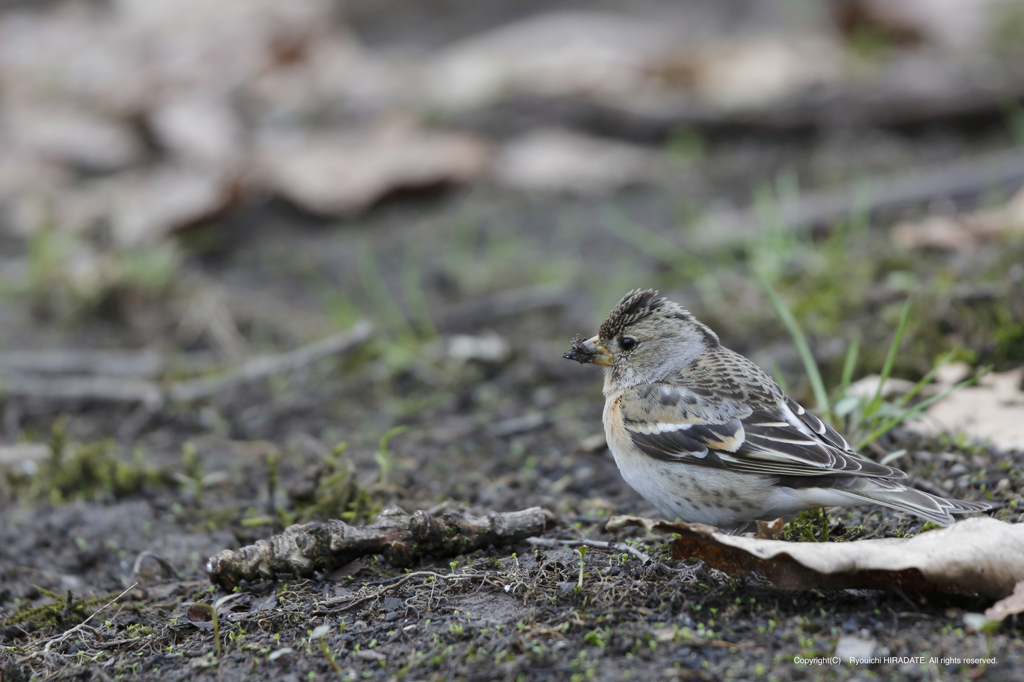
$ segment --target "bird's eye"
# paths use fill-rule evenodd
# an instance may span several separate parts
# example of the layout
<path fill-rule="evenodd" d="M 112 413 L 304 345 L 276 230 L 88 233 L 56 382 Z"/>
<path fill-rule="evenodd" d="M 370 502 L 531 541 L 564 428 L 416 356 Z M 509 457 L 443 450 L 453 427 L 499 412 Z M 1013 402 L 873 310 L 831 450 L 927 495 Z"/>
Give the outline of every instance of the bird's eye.
<path fill-rule="evenodd" d="M 620 342 L 620 346 L 623 350 L 627 351 L 631 351 L 637 346 L 638 342 L 634 338 L 630 337 L 623 337 Z"/>

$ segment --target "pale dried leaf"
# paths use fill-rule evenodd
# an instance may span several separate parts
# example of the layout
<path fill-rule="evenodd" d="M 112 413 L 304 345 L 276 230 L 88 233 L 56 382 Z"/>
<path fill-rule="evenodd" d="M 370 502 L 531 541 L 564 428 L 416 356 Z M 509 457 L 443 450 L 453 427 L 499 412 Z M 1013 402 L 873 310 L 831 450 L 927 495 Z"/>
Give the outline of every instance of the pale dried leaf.
<path fill-rule="evenodd" d="M 855 5 L 862 19 L 869 21 L 886 34 L 899 36 L 907 40 L 915 40 L 959 52 L 976 51 L 983 48 L 992 35 L 1000 6 L 1008 4 L 1006 0 L 902 0 L 895 2 L 888 0 L 856 0 L 849 5 Z"/>
<path fill-rule="evenodd" d="M 707 46 L 694 54 L 692 67 L 695 91 L 703 101 L 720 109 L 733 109 L 766 105 L 809 88 L 837 82 L 842 79 L 844 55 L 841 47 L 829 37 L 799 38 L 783 36 L 762 36 Z"/>
<path fill-rule="evenodd" d="M 43 158 L 36 154 L 0 137 L 0 205 L 12 201 L 11 211 L 14 215 L 9 224 L 17 234 L 28 235 L 37 228 L 39 224 L 27 224 L 18 219 L 18 200 L 28 196 L 54 193 L 70 184 L 73 179 L 73 171 L 64 164 Z M 8 221 L 0 220 L 0 229 L 7 225 Z"/>
<path fill-rule="evenodd" d="M 269 188 L 305 210 L 324 215 L 352 213 L 363 210 L 392 192 L 405 189 L 426 188 L 441 185 L 460 185 L 477 179 L 483 174 L 489 161 L 489 149 L 479 138 L 466 134 L 429 132 L 410 129 L 392 129 L 361 136 L 323 135 L 303 137 L 264 137 L 260 152 L 263 179 Z"/>
<path fill-rule="evenodd" d="M 892 230 L 891 237 L 894 243 L 903 248 L 914 250 L 927 249 L 950 252 L 970 248 L 983 243 L 997 241 L 1011 234 L 1024 234 L 1024 188 L 1004 207 L 965 213 L 952 216 L 931 216 L 916 222 L 905 221 L 898 224 Z"/>
<path fill-rule="evenodd" d="M 923 417 L 911 421 L 908 426 L 922 433 L 933 435 L 941 433 L 964 434 L 972 441 L 989 443 L 1004 450 L 1015 450 L 1024 449 L 1024 431 L 1021 427 L 1021 416 L 1024 412 L 1024 392 L 1021 387 L 1024 376 L 1024 367 L 1006 372 L 991 373 L 981 378 L 977 385 L 959 389 L 927 409 Z"/>
<path fill-rule="evenodd" d="M 218 173 L 194 168 L 165 167 L 149 173 L 141 173 L 122 177 L 111 189 L 111 233 L 119 244 L 132 245 L 157 243 L 176 230 L 191 226 L 215 216 L 230 206 L 234 198 L 234 191 L 229 180 Z"/>
<path fill-rule="evenodd" d="M 455 110 L 484 106 L 510 94 L 523 93 L 570 96 L 587 95 L 620 100 L 624 93 L 634 91 L 644 79 L 645 71 L 658 57 L 678 44 L 679 36 L 670 25 L 610 12 L 588 11 L 555 11 L 534 16 L 467 38 L 448 47 L 426 69 L 423 79 L 427 97 L 441 107 Z"/>
<path fill-rule="evenodd" d="M 43 229 L 54 229 L 73 235 L 78 235 L 88 232 L 109 215 L 111 190 L 118 176 L 66 186 L 53 186 L 20 194 L 12 204 L 12 223 L 17 233 L 26 236 L 34 235 Z"/>
<path fill-rule="evenodd" d="M 225 98 L 203 93 L 192 93 L 172 100 L 156 108 L 151 115 L 151 125 L 158 142 L 175 157 L 185 162 L 218 168 L 225 168 L 241 154 L 242 124 Z"/>
<path fill-rule="evenodd" d="M 987 517 L 975 517 L 958 522 L 947 528 L 926 532 L 910 539 L 881 539 L 839 543 L 800 543 L 729 536 L 703 524 L 672 523 L 634 517 L 615 517 L 608 524 L 608 530 L 634 525 L 679 535 L 673 544 L 673 558 L 701 558 L 710 566 L 738 578 L 756 570 L 781 589 L 898 589 L 955 594 L 977 594 L 996 599 L 1009 595 L 1024 576 L 1024 525 L 1010 524 Z"/>
<path fill-rule="evenodd" d="M 902 222 L 893 227 L 891 235 L 893 242 L 903 248 L 912 250 L 931 249 L 946 251 L 954 251 L 966 248 L 974 244 L 971 236 L 954 217 L 944 216 L 931 216 L 918 222 Z"/>
<path fill-rule="evenodd" d="M 991 621 L 1002 621 L 1008 616 L 1024 612 L 1024 580 L 1017 583 L 1012 594 L 998 601 L 991 607 L 985 611 L 984 616 Z"/>
<path fill-rule="evenodd" d="M 853 396 L 866 400 L 872 400 L 878 389 L 882 377 L 873 374 L 864 377 L 857 381 L 850 384 L 846 391 L 846 395 Z M 904 395 L 914 388 L 916 383 L 908 380 L 891 377 L 882 384 L 881 397 L 885 399 Z M 926 396 L 935 392 L 935 386 L 924 386 L 919 393 Z"/>
<path fill-rule="evenodd" d="M 953 362 L 938 368 L 935 373 L 935 382 L 943 389 L 949 388 L 966 379 L 973 373 L 971 366 L 964 362 Z"/>
<path fill-rule="evenodd" d="M 820 33 L 809 36 L 745 36 L 740 39 L 714 35 L 712 26 L 701 27 L 692 12 L 686 20 L 663 17 L 655 20 L 602 11 L 556 11 L 537 15 L 464 40 L 446 48 L 428 68 L 422 78 L 426 98 L 442 108 L 459 110 L 485 106 L 506 97 L 532 95 L 588 99 L 633 111 L 653 113 L 676 108 L 686 102 L 702 102 L 716 108 L 734 108 L 760 105 L 811 87 L 843 78 L 844 53 L 832 34 Z"/>
<path fill-rule="evenodd" d="M 468 335 L 453 335 L 448 340 L 448 356 L 454 360 L 463 363 L 474 361 L 486 364 L 500 364 L 509 359 L 512 350 L 510 345 L 504 338 L 492 332 L 488 334 L 478 336 Z"/>
<path fill-rule="evenodd" d="M 45 106 L 6 106 L 2 120 L 6 135 L 34 154 L 92 172 L 109 172 L 124 168 L 140 160 L 143 150 L 141 144 L 127 125 L 83 109 L 50 104 Z"/>
<path fill-rule="evenodd" d="M 378 662 L 386 661 L 386 656 L 378 651 L 366 649 L 355 651 L 351 654 L 359 660 L 369 662 Z"/>
<path fill-rule="evenodd" d="M 519 190 L 548 193 L 564 193 L 585 195 L 606 193 L 651 180 L 659 162 L 659 157 L 656 153 L 638 146 L 562 130 L 551 129 L 532 132 L 508 143 L 501 151 L 495 165 L 494 175 L 497 183 Z"/>

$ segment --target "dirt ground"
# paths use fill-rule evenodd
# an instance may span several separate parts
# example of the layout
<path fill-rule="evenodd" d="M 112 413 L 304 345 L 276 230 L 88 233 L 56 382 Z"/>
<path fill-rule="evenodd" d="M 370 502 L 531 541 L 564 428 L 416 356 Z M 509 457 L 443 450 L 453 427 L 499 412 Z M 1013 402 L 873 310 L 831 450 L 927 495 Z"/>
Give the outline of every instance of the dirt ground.
<path fill-rule="evenodd" d="M 701 564 L 669 559 L 670 536 L 633 529 L 607 533 L 604 524 L 614 514 L 659 515 L 622 481 L 603 439 L 600 371 L 561 359 L 575 333 L 592 334 L 611 305 L 631 287 L 659 287 L 717 330 L 723 342 L 786 379 L 790 393 L 809 406 L 814 400 L 793 343 L 751 274 L 766 268 L 807 333 L 830 390 L 838 385 L 849 340 L 862 343 L 854 379 L 879 371 L 906 297 L 915 303 L 895 374 L 916 381 L 948 350 L 973 367 L 1014 368 L 1024 363 L 1024 300 L 1020 272 L 1024 243 L 1010 236 L 952 252 L 894 248 L 889 236 L 896 217 L 797 234 L 767 234 L 743 247 L 697 248 L 689 217 L 716 202 L 748 203 L 753 189 L 792 176 L 803 188 L 824 189 L 1013 148 L 1016 140 L 1002 115 L 924 125 L 804 131 L 711 130 L 669 187 L 641 185 L 598 197 L 544 197 L 494 187 L 436 188 L 389 197 L 353 219 L 316 218 L 278 199 L 261 199 L 174 238 L 182 258 L 170 284 L 156 293 L 117 289 L 81 308 L 47 287 L 0 299 L 0 350 L 153 349 L 167 361 L 150 378 L 164 385 L 217 372 L 259 355 L 276 356 L 368 320 L 374 325 L 369 340 L 349 352 L 220 389 L 201 399 L 140 407 L 138 402 L 76 397 L 3 397 L 2 444 L 36 446 L 34 464 L 0 467 L 0 680 L 292 680 L 957 679 L 1024 679 L 1024 624 L 1015 616 L 990 633 L 970 630 L 963 617 L 991 605 L 984 598 L 927 596 L 899 591 L 778 590 L 757 574 L 735 579 Z M 427 557 L 400 568 L 372 555 L 310 580 L 290 576 L 244 584 L 221 609 L 216 630 L 203 606 L 230 594 L 211 586 L 204 569 L 208 556 L 267 538 L 292 523 L 335 517 L 362 525 L 393 504 L 407 511 L 507 512 L 540 505 L 557 516 L 543 539 L 626 541 L 661 562 L 647 565 L 628 553 L 519 543 L 456 557 Z M 961 499 L 991 501 L 996 518 L 1017 522 L 1024 489 L 1024 450 L 1006 450 L 953 435 L 926 437 L 901 426 L 884 435 L 867 454 L 908 450 L 896 463 L 921 485 Z M 922 531 L 921 521 L 876 507 L 831 512 L 832 540 L 912 536 Z M 826 662 L 843 636 L 855 636 L 879 662 L 851 665 Z M 386 41 L 405 30 L 355 2 L 368 41 Z M 903 218 L 972 209 L 1007 197 L 977 196 L 955 205 L 912 205 Z M 31 242 L 0 232 L 0 250 L 12 257 L 31 255 Z M 451 37 L 425 19 L 424 42 L 443 42 Z M 467 12 L 459 33 L 491 20 Z M 670 139 L 640 141 L 662 149 Z"/>
<path fill-rule="evenodd" d="M 903 593 L 779 591 L 755 576 L 739 580 L 696 566 L 687 573 L 669 573 L 615 552 L 588 551 L 583 591 L 575 591 L 580 555 L 574 550 L 519 545 L 417 563 L 413 581 L 394 583 L 404 573 L 370 557 L 317 580 L 282 579 L 245 586 L 221 618 L 222 656 L 215 656 L 211 624 L 188 607 L 224 596 L 208 585 L 203 568 L 208 555 L 276 532 L 308 506 L 310 486 L 350 464 L 369 506 L 396 504 L 407 510 L 442 508 L 509 511 L 536 505 L 555 511 L 560 523 L 544 537 L 608 539 L 602 524 L 612 514 L 658 515 L 623 483 L 607 450 L 591 437 L 601 432 L 599 373 L 560 359 L 573 333 L 595 328 L 597 304 L 581 293 L 520 313 L 487 312 L 479 325 L 448 289 L 451 275 L 438 265 L 423 268 L 432 302 L 467 333 L 494 335 L 510 345 L 507 358 L 453 359 L 447 334 L 411 342 L 396 335 L 340 362 L 325 360 L 287 376 L 245 385 L 196 408 L 165 411 L 146 422 L 132 443 L 106 443 L 133 414 L 131 409 L 78 402 L 7 405 L 7 426 L 40 443 L 63 439 L 64 470 L 80 467 L 61 484 L 40 472 L 5 502 L 3 536 L 4 679 L 117 678 L 330 679 L 338 674 L 309 633 L 322 623 L 331 627 L 324 641 L 346 679 L 498 679 L 753 678 L 852 678 L 877 675 L 924 679 L 984 675 L 986 679 L 1018 679 L 1024 662 L 1020 628 L 1009 623 L 992 636 L 967 632 L 961 614 L 984 607 L 978 600 L 925 599 Z M 263 316 L 283 315 L 276 328 L 257 320 L 244 333 L 269 348 L 289 345 L 290 318 L 330 321 L 314 285 L 293 270 L 314 268 L 339 291 L 345 291 L 357 242 L 370 243 L 384 257 L 409 240 L 435 251 L 468 203 L 517 226 L 513 242 L 528 257 L 586 245 L 585 268 L 598 279 L 657 284 L 663 273 L 586 219 L 593 204 L 532 205 L 502 196 L 440 196 L 383 206 L 359 225 L 312 225 L 275 206 L 260 206 L 228 228 L 245 233 L 218 253 L 190 258 L 185 276 L 217 283 L 235 297 L 254 297 Z M 979 500 L 1005 476 L 1011 481 L 991 498 L 1003 505 L 1021 496 L 1021 455 L 897 434 L 885 447 L 910 446 L 914 455 L 902 462 L 912 475 L 936 486 L 953 479 L 952 496 Z M 36 320 L 22 301 L 5 301 L 3 311 L 24 346 L 49 337 L 130 341 L 152 332 L 94 318 L 57 330 Z M 875 656 L 996 657 L 992 666 L 883 663 L 869 666 L 799 665 L 795 658 L 830 655 L 844 633 L 875 642 Z M 831 520 L 879 536 L 914 534 L 921 526 L 913 519 L 869 509 L 834 514 Z M 725 327 L 724 342 L 747 352 L 786 344 L 780 329 L 736 334 Z M 564 219 L 580 225 L 572 246 L 524 247 Z M 43 647 L 141 577 L 143 583 L 72 636 Z M 472 252 L 503 268 L 485 227 L 473 220 Z M 667 539 L 634 531 L 615 534 L 665 559 Z M 615 201 L 622 210 L 657 211 L 657 198 L 640 192 Z M 390 474 L 382 481 L 379 439 L 397 424 L 407 428 L 387 444 Z M 123 464 L 123 480 L 110 481 L 96 463 L 101 454 Z M 168 324 L 163 300 L 138 313 L 148 325 Z M 327 517 L 351 510 L 344 492 L 326 503 Z M 643 274 L 615 274 L 622 259 L 632 259 Z M 20 608 L 48 604 L 59 607 L 28 618 Z M 793 376 L 800 375 L 793 358 L 779 354 Z M 505 272 L 526 286 L 534 274 Z M 348 446 L 336 460 L 330 454 L 341 441 Z M 351 608 L 338 598 L 366 598 Z"/>

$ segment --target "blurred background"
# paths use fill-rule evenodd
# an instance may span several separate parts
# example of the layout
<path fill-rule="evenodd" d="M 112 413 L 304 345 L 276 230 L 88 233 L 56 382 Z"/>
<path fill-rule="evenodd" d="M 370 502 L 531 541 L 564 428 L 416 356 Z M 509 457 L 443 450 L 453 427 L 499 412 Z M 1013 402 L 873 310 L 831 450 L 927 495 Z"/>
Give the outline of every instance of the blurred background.
<path fill-rule="evenodd" d="M 550 385 L 581 381 L 595 401 L 599 377 L 570 372 L 558 356 L 574 332 L 590 333 L 613 303 L 631 287 L 656 287 L 676 298 L 805 400 L 813 390 L 791 337 L 765 292 L 774 290 L 808 340 L 829 388 L 880 371 L 906 300 L 912 299 L 893 373 L 916 382 L 941 358 L 1011 370 L 1024 360 L 1024 3 L 1014 0 L 632 2 L 418 2 L 414 0 L 29 1 L 3 0 L 0 11 L 0 349 L 4 349 L 4 436 L 9 443 L 40 436 L 66 411 L 93 416 L 71 421 L 89 437 L 119 437 L 124 444 L 171 418 L 171 442 L 195 429 L 286 442 L 296 429 L 253 416 L 231 398 L 166 415 L 168 381 L 214 374 L 265 354 L 297 348 L 368 319 L 375 328 L 364 355 L 389 401 L 367 408 L 379 433 L 439 400 L 460 412 L 508 399 L 510 415 L 552 410 Z M 526 359 L 520 395 L 482 398 L 472 383 L 505 371 Z M 154 363 L 103 370 L 92 351 L 117 351 Z M 488 365 L 461 383 L 443 380 L 450 361 Z M 111 377 L 147 380 L 140 388 Z"/>
<path fill-rule="evenodd" d="M 819 360 L 837 374 L 845 339 L 888 339 L 903 299 L 917 296 L 910 333 L 919 355 L 902 359 L 904 371 L 923 373 L 938 353 L 958 347 L 969 362 L 1013 363 L 1023 357 L 1020 244 L 1024 137 L 1024 5 L 1013 0 L 775 1 L 588 3 L 249 0 L 4 2 L 0 11 L 0 348 L 141 347 L 211 351 L 217 358 L 236 361 L 256 350 L 299 343 L 366 317 L 390 332 L 441 333 L 447 307 L 500 292 L 518 292 L 525 307 L 563 307 L 548 335 L 582 331 L 632 286 L 655 286 L 674 294 L 740 349 L 793 368 L 770 308 L 750 276 L 756 269 L 779 290 L 813 338 Z"/>
<path fill-rule="evenodd" d="M 449 504 L 507 511 L 535 503 L 589 523 L 611 512 L 656 513 L 622 483 L 602 439 L 600 372 L 560 359 L 574 333 L 591 334 L 614 303 L 631 288 L 654 287 L 677 300 L 867 449 L 950 495 L 987 496 L 1012 520 L 1024 480 L 1010 470 L 1023 449 L 1024 343 L 1024 0 L 631 0 L 0 0 L 0 494 L 4 611 L 45 599 L 34 586 L 86 595 L 121 589 L 140 570 L 133 558 L 152 550 L 192 580 L 202 580 L 205 556 L 313 517 L 369 521 L 387 503 L 411 510 Z M 959 402 L 929 406 L 929 428 L 890 421 L 985 366 L 993 370 Z M 880 537 L 918 522 L 850 510 L 845 522 Z M 879 373 L 897 380 L 878 392 Z"/>

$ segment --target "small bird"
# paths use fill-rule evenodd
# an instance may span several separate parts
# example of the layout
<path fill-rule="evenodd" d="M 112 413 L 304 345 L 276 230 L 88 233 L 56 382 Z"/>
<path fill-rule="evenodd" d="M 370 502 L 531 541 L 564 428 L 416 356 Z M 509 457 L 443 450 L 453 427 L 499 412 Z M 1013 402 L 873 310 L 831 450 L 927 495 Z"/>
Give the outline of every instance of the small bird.
<path fill-rule="evenodd" d="M 991 505 L 942 498 L 908 487 L 904 471 L 868 460 L 858 455 L 836 431 L 788 397 L 768 375 L 747 358 L 721 345 L 718 336 L 682 307 L 651 290 L 633 290 L 623 297 L 590 340 L 578 335 L 563 358 L 605 366 L 603 420 L 607 441 L 624 480 L 670 519 L 709 524 L 738 535 L 754 520 L 790 519 L 801 511 L 824 507 L 876 504 L 908 512 L 943 526 L 953 523 L 952 515 L 985 511 Z"/>

